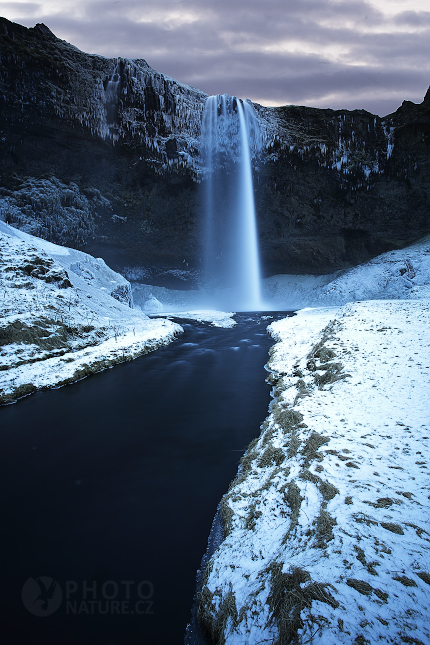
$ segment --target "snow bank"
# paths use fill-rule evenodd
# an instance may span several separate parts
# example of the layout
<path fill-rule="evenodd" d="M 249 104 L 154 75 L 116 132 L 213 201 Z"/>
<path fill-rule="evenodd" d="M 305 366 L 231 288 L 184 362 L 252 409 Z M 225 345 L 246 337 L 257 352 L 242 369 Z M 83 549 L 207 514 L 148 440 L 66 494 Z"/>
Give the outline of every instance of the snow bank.
<path fill-rule="evenodd" d="M 377 257 L 366 263 L 344 272 L 323 276 L 310 276 L 276 275 L 263 281 L 263 296 L 273 309 L 286 310 L 319 305 L 338 305 L 357 300 L 380 299 L 417 299 L 430 297 L 430 235 L 418 242 L 401 250 L 391 251 Z"/>
<path fill-rule="evenodd" d="M 210 323 L 214 326 L 223 327 L 231 327 L 236 324 L 232 317 L 234 312 L 222 311 L 214 308 L 214 301 L 218 300 L 221 305 L 233 304 L 236 299 L 229 297 L 219 298 L 215 297 L 224 290 L 213 291 L 197 290 L 176 290 L 138 283 L 132 283 L 132 294 L 134 304 L 147 314 L 161 314 L 165 317 L 185 318 Z M 227 289 L 223 291 L 229 295 L 231 290 Z"/>
<path fill-rule="evenodd" d="M 174 318 L 192 320 L 200 322 L 207 322 L 211 324 L 211 326 L 223 328 L 232 328 L 238 323 L 233 319 L 234 313 L 232 312 L 225 312 L 214 310 L 197 310 L 195 311 L 187 311 L 181 312 L 165 313 L 164 316 L 168 318 L 172 317 Z"/>
<path fill-rule="evenodd" d="M 268 366 L 275 397 L 259 438 L 252 442 L 221 506 L 226 537 L 207 565 L 199 598 L 199 618 L 214 643 L 277 643 L 352 644 L 405 642 L 422 644 L 430 642 L 428 618 L 430 574 L 428 553 L 430 537 L 428 454 L 430 409 L 430 299 L 350 303 L 340 308 L 325 308 L 301 311 L 297 316 L 274 323 L 268 328 L 278 342 L 272 349 Z"/>
<path fill-rule="evenodd" d="M 124 278 L 107 267 L 103 260 L 94 258 L 82 252 L 55 245 L 13 228 L 0 221 L 0 403 L 7 403 L 41 388 L 53 387 L 72 382 L 120 362 L 127 361 L 169 342 L 183 329 L 169 320 L 150 320 L 142 311 L 131 308 L 131 286 Z"/>

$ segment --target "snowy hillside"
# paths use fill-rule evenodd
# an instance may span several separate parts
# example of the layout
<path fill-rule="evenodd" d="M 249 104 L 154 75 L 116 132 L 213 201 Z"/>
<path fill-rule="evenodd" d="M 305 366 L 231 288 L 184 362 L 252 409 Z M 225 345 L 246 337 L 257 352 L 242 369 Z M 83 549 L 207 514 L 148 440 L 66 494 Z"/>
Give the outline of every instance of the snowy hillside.
<path fill-rule="evenodd" d="M 319 305 L 340 305 L 351 301 L 371 299 L 415 299 L 430 298 L 430 235 L 404 249 L 388 252 L 376 257 L 370 261 L 347 271 L 325 276 L 283 275 L 273 276 L 263 281 L 263 292 L 266 299 L 274 309 L 291 309 Z"/>
<path fill-rule="evenodd" d="M 82 252 L 56 245 L 19 231 L 0 221 L 0 403 L 10 402 L 37 389 L 70 383 L 92 373 L 143 354 L 169 342 L 183 329 L 169 320 L 150 320 L 143 312 L 131 308 L 131 286 L 124 278 L 107 267 L 103 260 L 94 258 Z"/>
<path fill-rule="evenodd" d="M 310 643 L 319 644 L 430 643 L 428 617 L 430 576 L 429 557 L 430 534 L 428 452 L 430 433 L 430 300 L 354 302 L 340 308 L 302 310 L 298 316 L 271 324 L 270 331 L 278 342 L 272 349 L 269 363 L 275 398 L 259 438 L 251 444 L 221 506 L 226 537 L 205 568 L 198 616 L 215 643 Z"/>

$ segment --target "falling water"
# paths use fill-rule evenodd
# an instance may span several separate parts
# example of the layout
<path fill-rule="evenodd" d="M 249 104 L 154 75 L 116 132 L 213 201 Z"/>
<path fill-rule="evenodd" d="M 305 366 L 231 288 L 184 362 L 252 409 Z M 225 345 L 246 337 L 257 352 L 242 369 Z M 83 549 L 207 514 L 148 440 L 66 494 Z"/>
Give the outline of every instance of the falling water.
<path fill-rule="evenodd" d="M 251 160 L 253 154 L 257 154 L 261 145 L 258 123 L 251 104 L 227 95 L 218 95 L 207 98 L 203 117 L 202 136 L 202 151 L 203 163 L 207 173 L 204 236 L 204 270 L 206 287 L 217 288 L 218 298 L 217 306 L 228 306 L 240 310 L 262 310 L 260 283 L 260 269 Z M 220 298 L 220 288 L 223 294 Z"/>
<path fill-rule="evenodd" d="M 106 118 L 107 130 L 106 137 L 111 139 L 114 144 L 118 139 L 118 128 L 117 119 L 120 84 L 120 71 L 121 59 L 118 58 L 111 76 L 105 83 L 104 90 L 104 98 L 106 113 Z"/>

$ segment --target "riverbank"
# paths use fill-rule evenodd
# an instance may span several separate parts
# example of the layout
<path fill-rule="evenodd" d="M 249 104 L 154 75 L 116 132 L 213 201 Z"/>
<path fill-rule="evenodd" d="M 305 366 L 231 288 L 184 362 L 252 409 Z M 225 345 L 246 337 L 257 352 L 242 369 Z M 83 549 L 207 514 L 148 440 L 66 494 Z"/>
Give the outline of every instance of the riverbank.
<path fill-rule="evenodd" d="M 428 558 L 430 539 L 428 453 L 430 406 L 427 395 L 430 387 L 430 300 L 360 301 L 337 308 L 302 310 L 298 315 L 272 324 L 269 329 L 277 342 L 271 351 L 268 366 L 275 397 L 259 438 L 250 444 L 239 471 L 222 501 L 222 514 L 226 537 L 206 567 L 199 599 L 199 616 L 213 643 L 304 642 L 358 644 L 381 642 L 428 643 L 430 636 L 427 618 L 430 577 Z"/>
<path fill-rule="evenodd" d="M 151 320 L 140 309 L 133 309 L 130 284 L 120 275 L 111 270 L 103 261 L 76 250 L 56 245 L 17 230 L 0 221 L 0 297 L 2 314 L 0 321 L 0 404 L 9 403 L 36 390 L 61 386 L 122 362 L 131 360 L 170 342 L 183 330 L 180 326 L 168 320 Z"/>

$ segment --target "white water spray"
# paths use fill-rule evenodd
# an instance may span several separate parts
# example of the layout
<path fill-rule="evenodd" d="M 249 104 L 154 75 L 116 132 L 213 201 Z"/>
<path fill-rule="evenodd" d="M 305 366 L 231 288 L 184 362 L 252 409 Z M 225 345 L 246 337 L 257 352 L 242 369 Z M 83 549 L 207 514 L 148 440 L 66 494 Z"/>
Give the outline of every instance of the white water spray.
<path fill-rule="evenodd" d="M 106 117 L 107 131 L 105 137 L 111 139 L 114 144 L 118 139 L 118 135 L 117 114 L 119 97 L 120 83 L 120 59 L 118 58 L 112 74 L 109 80 L 105 83 L 104 96 L 104 100 L 106 112 Z"/>
<path fill-rule="evenodd" d="M 233 307 L 237 310 L 259 310 L 263 308 L 261 300 L 261 280 L 251 160 L 253 155 L 260 151 L 261 139 L 257 120 L 251 104 L 227 95 L 218 95 L 207 98 L 203 117 L 202 136 L 202 151 L 203 161 L 208 177 L 206 184 L 206 212 L 204 232 L 204 270 L 206 285 L 216 289 L 218 296 L 217 305 Z"/>

